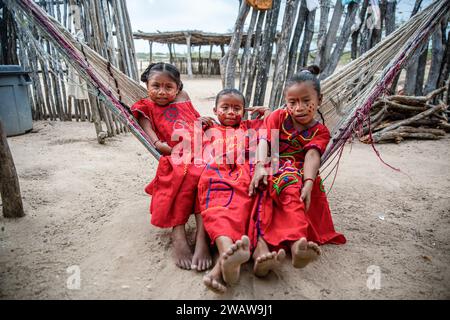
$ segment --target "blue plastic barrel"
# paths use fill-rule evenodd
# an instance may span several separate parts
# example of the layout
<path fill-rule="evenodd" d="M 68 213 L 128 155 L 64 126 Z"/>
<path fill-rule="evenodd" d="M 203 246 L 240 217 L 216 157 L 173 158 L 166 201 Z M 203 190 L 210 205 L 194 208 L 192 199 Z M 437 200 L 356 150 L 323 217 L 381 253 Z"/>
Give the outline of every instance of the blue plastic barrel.
<path fill-rule="evenodd" d="M 0 65 L 0 121 L 2 121 L 7 136 L 13 136 L 23 134 L 31 130 L 32 130 L 32 113 L 29 98 L 28 86 L 32 83 L 29 73 L 20 66 L 16 65 Z"/>

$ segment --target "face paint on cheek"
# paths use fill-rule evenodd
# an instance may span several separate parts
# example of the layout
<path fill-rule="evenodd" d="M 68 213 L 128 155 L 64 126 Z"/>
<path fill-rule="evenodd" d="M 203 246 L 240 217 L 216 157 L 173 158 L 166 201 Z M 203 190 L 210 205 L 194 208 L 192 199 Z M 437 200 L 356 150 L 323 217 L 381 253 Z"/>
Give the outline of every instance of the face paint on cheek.
<path fill-rule="evenodd" d="M 219 111 L 217 115 L 218 119 L 220 123 L 224 123 L 224 122 L 226 119 L 226 114 L 220 111 Z"/>

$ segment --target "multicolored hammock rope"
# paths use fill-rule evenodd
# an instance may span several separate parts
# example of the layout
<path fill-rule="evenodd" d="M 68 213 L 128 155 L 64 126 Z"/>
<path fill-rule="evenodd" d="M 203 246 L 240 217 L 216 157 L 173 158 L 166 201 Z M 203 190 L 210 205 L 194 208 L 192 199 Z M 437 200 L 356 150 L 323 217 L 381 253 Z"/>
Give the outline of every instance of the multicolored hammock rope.
<path fill-rule="evenodd" d="M 32 0 L 17 0 L 13 2 L 8 0 L 5 4 L 17 14 L 18 10 L 34 23 L 41 31 L 47 35 L 49 40 L 58 48 L 62 54 L 66 56 L 67 60 L 80 74 L 84 78 L 89 81 L 92 86 L 98 90 L 99 95 L 104 97 L 110 110 L 117 116 L 120 121 L 129 127 L 131 131 L 156 159 L 160 159 L 160 154 L 152 144 L 150 138 L 140 126 L 136 120 L 117 97 L 99 77 L 83 52 L 83 45 L 79 43 L 81 46 L 81 50 L 77 48 L 74 44 L 75 39 L 69 34 L 73 41 L 68 41 L 67 33 L 65 34 L 61 32 L 61 28 L 57 27 L 58 22 L 52 18 Z M 108 63 L 107 65 L 108 73 L 112 74 L 112 66 Z M 139 83 L 135 83 L 136 87 L 140 87 Z M 118 88 L 118 93 L 120 97 L 120 91 Z M 116 73 L 121 72 L 116 69 Z"/>
<path fill-rule="evenodd" d="M 332 134 L 332 141 L 322 157 L 322 169 L 339 159 L 346 142 L 362 127 L 363 123 L 370 120 L 369 114 L 374 101 L 385 93 L 390 84 L 406 63 L 429 38 L 433 31 L 450 10 L 450 0 L 437 0 L 363 55 L 354 60 L 322 82 L 324 100 L 320 109 Z M 135 119 L 123 105 L 130 105 L 146 95 L 145 89 L 114 67 L 97 53 L 76 39 L 32 0 L 6 0 L 6 6 L 25 24 L 38 28 L 59 50 L 67 58 L 67 62 L 71 64 L 90 85 L 98 91 L 98 95 L 103 97 L 109 108 L 131 131 L 158 160 L 160 155 Z M 29 30 L 25 30 L 25 34 L 34 37 Z M 338 166 L 338 160 L 333 169 Z M 26 29 L 26 25 L 21 26 Z"/>

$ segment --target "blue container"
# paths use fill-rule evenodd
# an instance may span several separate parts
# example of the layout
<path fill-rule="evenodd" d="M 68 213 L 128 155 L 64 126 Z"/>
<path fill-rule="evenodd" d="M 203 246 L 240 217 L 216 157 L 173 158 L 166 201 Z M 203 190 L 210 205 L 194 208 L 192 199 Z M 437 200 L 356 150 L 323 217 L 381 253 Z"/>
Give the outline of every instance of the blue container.
<path fill-rule="evenodd" d="M 0 121 L 2 121 L 7 136 L 13 136 L 23 134 L 31 130 L 32 130 L 32 114 L 29 97 L 28 87 L 32 82 L 28 72 L 23 70 L 21 66 L 15 65 L 0 65 Z"/>

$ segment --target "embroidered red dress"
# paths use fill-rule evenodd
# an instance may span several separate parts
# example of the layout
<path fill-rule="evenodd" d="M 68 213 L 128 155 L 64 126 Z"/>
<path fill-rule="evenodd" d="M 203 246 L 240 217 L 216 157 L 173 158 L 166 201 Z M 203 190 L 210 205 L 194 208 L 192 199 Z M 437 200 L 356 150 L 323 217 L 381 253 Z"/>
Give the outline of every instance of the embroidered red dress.
<path fill-rule="evenodd" d="M 269 204 L 272 208 L 267 210 L 261 220 L 261 232 L 266 242 L 275 247 L 285 245 L 304 237 L 319 244 L 331 243 L 336 244 L 342 244 L 346 242 L 345 237 L 335 231 L 322 180 L 319 175 L 315 180 L 311 194 L 311 201 L 309 210 L 305 213 L 305 205 L 300 199 L 303 177 L 303 168 L 306 152 L 311 149 L 317 149 L 322 156 L 330 139 L 330 134 L 328 128 L 318 122 L 309 129 L 302 131 L 295 129 L 291 118 L 286 109 L 280 109 L 273 112 L 265 121 L 265 125 L 270 141 L 270 129 L 279 129 L 279 145 L 280 163 L 278 172 L 269 178 L 269 192 L 272 200 Z"/>
<path fill-rule="evenodd" d="M 199 204 L 205 229 L 213 244 L 218 236 L 226 236 L 235 241 L 239 239 L 244 235 L 248 235 L 253 247 L 257 242 L 256 219 L 262 206 L 262 195 L 255 197 L 248 197 L 251 174 L 253 167 L 249 163 L 250 157 L 256 156 L 257 138 L 257 131 L 263 124 L 263 120 L 248 120 L 243 122 L 236 128 L 219 125 L 213 128 L 216 130 L 209 143 L 205 143 L 204 150 L 204 155 L 212 155 L 209 160 L 204 157 L 207 164 L 199 180 L 198 192 Z"/>
<path fill-rule="evenodd" d="M 145 189 L 146 193 L 152 196 L 150 208 L 151 218 L 151 223 L 156 226 L 163 228 L 173 227 L 179 225 L 184 224 L 188 221 L 190 214 L 195 213 L 196 193 L 198 182 L 203 166 L 197 166 L 193 164 L 175 164 L 171 156 L 164 156 L 160 158 L 155 178 Z M 173 148 L 181 141 L 172 141 L 172 134 L 178 130 L 188 132 L 193 138 L 194 126 L 194 121 L 201 117 L 195 109 L 190 101 L 178 102 L 172 103 L 166 106 L 160 106 L 148 99 L 142 99 L 133 105 L 131 110 L 135 118 L 144 117 L 150 121 L 153 129 L 160 140 L 165 142 Z"/>

